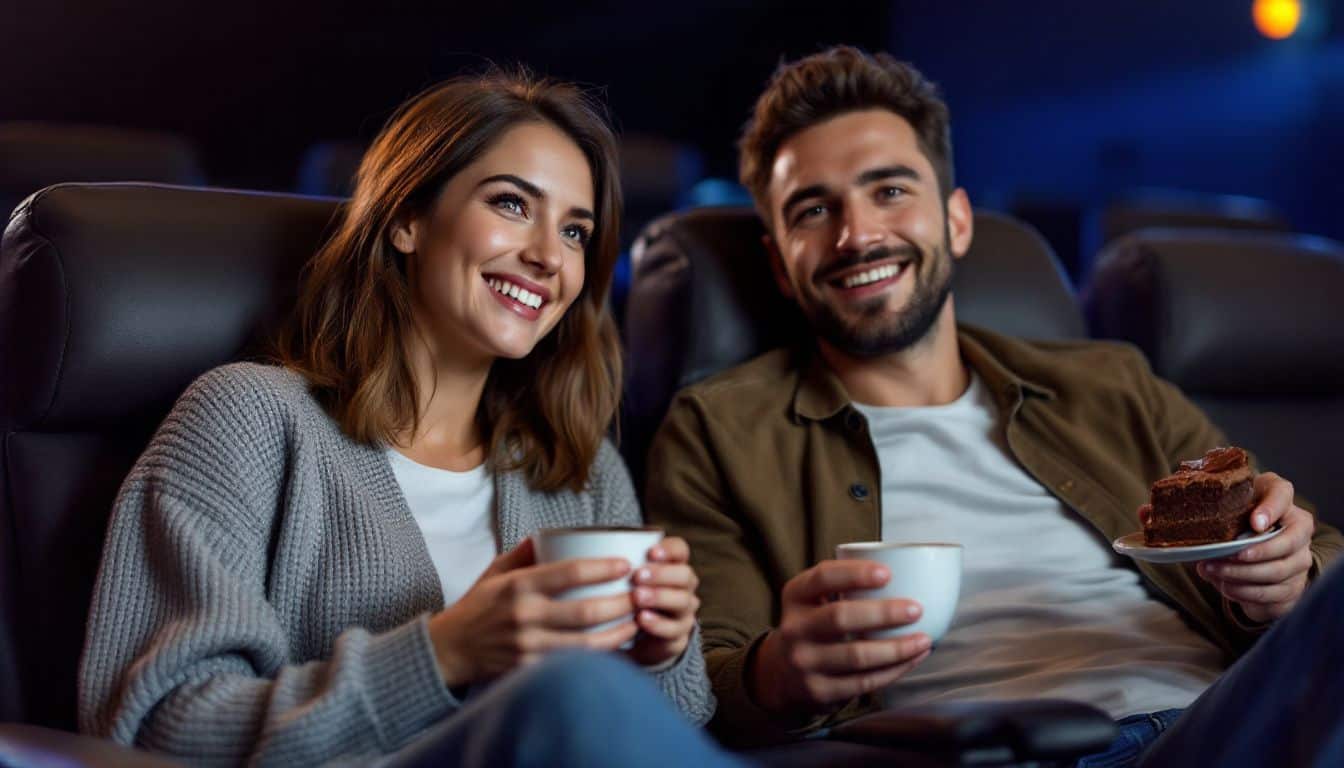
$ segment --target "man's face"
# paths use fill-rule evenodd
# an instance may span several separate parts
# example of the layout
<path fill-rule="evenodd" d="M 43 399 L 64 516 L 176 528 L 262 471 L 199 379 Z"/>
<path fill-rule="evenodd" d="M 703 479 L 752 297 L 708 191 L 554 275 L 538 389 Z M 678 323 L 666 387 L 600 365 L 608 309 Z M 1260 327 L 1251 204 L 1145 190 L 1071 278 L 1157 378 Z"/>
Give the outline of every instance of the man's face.
<path fill-rule="evenodd" d="M 796 301 L 823 341 L 851 356 L 869 358 L 901 350 L 923 339 L 939 315 L 950 290 L 954 258 L 964 254 L 971 240 L 971 208 L 960 188 L 944 199 L 934 169 L 920 147 L 914 130 L 905 119 L 883 108 L 842 114 L 797 133 L 782 144 L 775 157 L 768 192 L 771 220 L 769 238 L 775 275 L 782 291 Z"/>

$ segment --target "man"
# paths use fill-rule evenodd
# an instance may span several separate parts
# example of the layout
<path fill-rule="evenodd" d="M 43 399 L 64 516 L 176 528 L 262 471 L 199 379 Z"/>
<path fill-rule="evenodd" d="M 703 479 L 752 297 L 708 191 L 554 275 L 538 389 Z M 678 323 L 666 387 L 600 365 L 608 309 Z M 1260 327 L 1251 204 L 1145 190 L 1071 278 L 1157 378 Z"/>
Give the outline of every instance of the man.
<path fill-rule="evenodd" d="M 1149 743 L 1294 605 L 1344 545 L 1342 537 L 1295 503 L 1292 484 L 1271 472 L 1256 476 L 1255 530 L 1281 525 L 1282 533 L 1225 561 L 1161 566 L 1118 559 L 1107 543 L 1133 530 L 1152 481 L 1227 440 L 1175 387 L 1154 377 L 1137 350 L 1103 342 L 1035 344 L 956 324 L 951 274 L 973 238 L 968 195 L 954 185 L 947 108 L 918 72 L 887 57 L 839 47 L 780 68 L 760 98 L 741 141 L 741 175 L 767 228 L 765 240 L 777 286 L 798 305 L 816 333 L 796 350 L 777 350 L 680 393 L 652 447 L 646 502 L 650 518 L 689 540 L 701 585 L 704 649 L 720 707 L 713 726 L 721 738 L 737 744 L 763 743 L 806 733 L 879 706 L 957 700 L 1057 697 L 1088 701 L 1112 714 L 1139 743 Z M 921 608 L 910 600 L 832 600 L 834 595 L 883 584 L 890 574 L 868 562 L 831 560 L 836 544 L 876 539 L 962 542 L 966 571 L 957 617 L 935 651 L 924 634 L 884 640 L 855 639 L 865 632 L 912 622 Z M 1296 674 L 1263 661 L 1258 674 L 1219 684 L 1226 698 L 1245 694 L 1270 674 Z M 1277 653 L 1273 662 L 1292 663 L 1292 653 Z"/>

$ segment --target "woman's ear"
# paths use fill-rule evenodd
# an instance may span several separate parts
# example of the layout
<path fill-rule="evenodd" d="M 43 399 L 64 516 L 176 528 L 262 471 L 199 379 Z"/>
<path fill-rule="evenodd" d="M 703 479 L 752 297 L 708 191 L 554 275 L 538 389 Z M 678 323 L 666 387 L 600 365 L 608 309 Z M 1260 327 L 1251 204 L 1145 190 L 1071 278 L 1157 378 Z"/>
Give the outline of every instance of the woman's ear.
<path fill-rule="evenodd" d="M 395 249 L 406 255 L 414 254 L 416 250 L 417 235 L 420 223 L 419 219 L 406 216 L 398 216 L 393 222 L 388 234 L 389 240 Z"/>

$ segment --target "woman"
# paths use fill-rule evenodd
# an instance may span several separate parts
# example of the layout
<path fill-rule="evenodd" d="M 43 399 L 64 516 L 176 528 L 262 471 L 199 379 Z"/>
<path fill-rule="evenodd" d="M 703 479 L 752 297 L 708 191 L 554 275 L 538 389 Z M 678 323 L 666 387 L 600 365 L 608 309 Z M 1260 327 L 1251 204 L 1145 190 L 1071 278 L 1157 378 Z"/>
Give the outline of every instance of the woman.
<path fill-rule="evenodd" d="M 528 535 L 539 528 L 640 523 L 629 479 L 604 433 L 618 403 L 619 351 L 605 300 L 616 256 L 620 198 L 612 136 L 597 107 L 571 85 L 499 75 L 450 81 L 410 101 L 392 117 L 363 160 L 340 228 L 308 265 L 293 323 L 280 346 L 280 366 L 233 364 L 206 373 L 184 394 L 128 477 L 115 504 L 94 596 L 80 678 L 81 729 L 207 762 L 316 763 L 398 752 L 435 723 L 439 754 L 485 749 L 487 761 L 512 748 L 511 736 L 488 724 L 503 717 L 534 730 L 524 740 L 550 763 L 631 760 L 602 732 L 602 754 L 563 754 L 581 741 L 546 724 L 584 731 L 583 712 L 608 700 L 650 724 L 639 740 L 666 738 L 719 759 L 643 682 L 613 661 L 553 654 L 561 649 L 626 650 L 693 723 L 705 722 L 713 709 L 695 627 L 695 582 L 684 541 L 669 538 L 652 550 L 629 595 L 570 601 L 552 599 L 568 588 L 630 575 L 624 560 L 585 560 L 537 566 Z M 574 699 L 575 677 L 623 681 L 596 702 Z M 601 632 L 588 629 L 633 614 Z"/>

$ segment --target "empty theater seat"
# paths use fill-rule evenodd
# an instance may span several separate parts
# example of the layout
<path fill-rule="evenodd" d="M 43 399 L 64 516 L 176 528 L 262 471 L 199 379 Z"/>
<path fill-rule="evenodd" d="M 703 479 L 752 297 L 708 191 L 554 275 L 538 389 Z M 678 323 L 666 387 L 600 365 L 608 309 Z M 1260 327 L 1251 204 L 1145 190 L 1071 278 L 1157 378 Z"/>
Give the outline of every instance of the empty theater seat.
<path fill-rule="evenodd" d="M 1344 451 L 1344 289 L 1344 244 L 1308 236 L 1209 230 L 1146 230 L 1126 236 L 1104 250 L 1083 298 L 1093 334 L 1133 342 L 1145 352 L 1157 374 L 1180 386 L 1237 443 L 1255 451 L 1263 468 L 1275 470 L 1292 481 L 1303 496 L 1317 505 L 1324 519 L 1337 526 L 1344 524 L 1344 473 L 1337 468 Z"/>
<path fill-rule="evenodd" d="M 189 142 L 173 135 L 100 126 L 88 126 L 33 122 L 0 123 L 0 220 L 5 220 L 22 199 L 44 187 L 63 182 L 91 182 L 136 181 L 191 185 L 203 183 L 204 178 L 196 151 Z"/>

